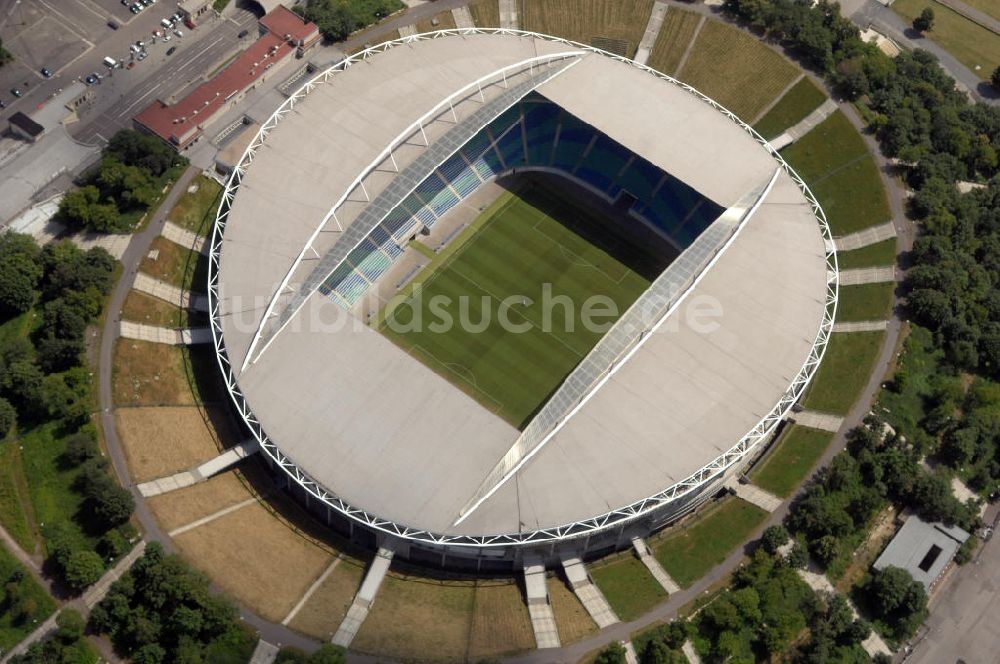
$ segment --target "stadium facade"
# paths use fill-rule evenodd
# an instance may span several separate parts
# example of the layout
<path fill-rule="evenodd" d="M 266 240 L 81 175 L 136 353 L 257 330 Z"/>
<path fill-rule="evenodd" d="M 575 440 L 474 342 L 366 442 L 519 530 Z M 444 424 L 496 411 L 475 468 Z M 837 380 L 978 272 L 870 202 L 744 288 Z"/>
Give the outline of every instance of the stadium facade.
<path fill-rule="evenodd" d="M 210 246 L 209 293 L 213 336 L 220 367 L 237 410 L 288 490 L 334 528 L 366 545 L 389 543 L 400 554 L 423 563 L 505 570 L 530 549 L 546 554 L 570 547 L 583 556 L 601 554 L 673 521 L 709 497 L 760 453 L 805 389 L 821 360 L 835 317 L 838 279 L 834 245 L 821 208 L 803 182 L 766 142 L 738 118 L 696 90 L 628 59 L 557 38 L 514 30 L 458 29 L 411 36 L 366 49 L 310 80 L 265 122 L 227 184 Z M 669 240 L 679 255 L 584 357 L 523 428 L 513 427 L 365 324 L 364 297 L 386 280 L 405 282 L 397 269 L 414 235 L 430 231 L 482 187 L 504 175 L 534 171 L 558 176 L 628 212 L 629 218 Z M 700 300 L 722 313 L 712 329 L 700 327 L 685 313 Z"/>

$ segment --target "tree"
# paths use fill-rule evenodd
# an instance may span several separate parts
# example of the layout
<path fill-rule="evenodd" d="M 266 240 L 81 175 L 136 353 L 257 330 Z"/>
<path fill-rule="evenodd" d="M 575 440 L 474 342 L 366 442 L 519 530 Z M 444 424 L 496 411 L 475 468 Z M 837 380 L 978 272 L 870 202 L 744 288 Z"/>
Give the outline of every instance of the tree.
<path fill-rule="evenodd" d="M 927 595 L 923 585 L 913 579 L 909 572 L 900 568 L 889 566 L 874 574 L 868 588 L 868 592 L 875 615 L 892 630 L 894 636 L 899 639 L 905 639 L 914 633 L 926 614 Z"/>
<path fill-rule="evenodd" d="M 58 637 L 65 642 L 69 643 L 79 640 L 84 634 L 86 622 L 82 615 L 74 609 L 70 608 L 64 608 L 58 615 L 56 621 L 58 629 Z"/>
<path fill-rule="evenodd" d="M 104 563 L 97 553 L 87 550 L 81 550 L 71 554 L 65 564 L 64 573 L 66 580 L 74 589 L 80 590 L 96 582 L 104 573 Z"/>
<path fill-rule="evenodd" d="M 601 651 L 595 660 L 595 664 L 625 664 L 626 660 L 626 651 L 623 645 L 619 641 L 614 641 Z"/>
<path fill-rule="evenodd" d="M 35 297 L 35 290 L 42 275 L 41 267 L 38 263 L 39 248 L 31 236 L 8 231 L 0 234 L 0 321 L 27 311 L 33 304 Z"/>
<path fill-rule="evenodd" d="M 925 7 L 917 17 L 913 19 L 912 24 L 915 31 L 922 33 L 932 30 L 935 18 L 935 14 L 933 9 L 929 7 Z"/>
<path fill-rule="evenodd" d="M 0 396 L 0 440 L 1 442 L 15 426 L 17 421 L 17 415 L 16 411 L 9 401 Z"/>
<path fill-rule="evenodd" d="M 761 538 L 761 545 L 768 553 L 772 554 L 776 553 L 779 548 L 788 542 L 789 535 L 784 526 L 780 524 L 776 524 L 765 529 Z"/>
<path fill-rule="evenodd" d="M 996 67 L 991 74 L 991 83 L 995 90 L 1000 91 L 1000 66 Z"/>

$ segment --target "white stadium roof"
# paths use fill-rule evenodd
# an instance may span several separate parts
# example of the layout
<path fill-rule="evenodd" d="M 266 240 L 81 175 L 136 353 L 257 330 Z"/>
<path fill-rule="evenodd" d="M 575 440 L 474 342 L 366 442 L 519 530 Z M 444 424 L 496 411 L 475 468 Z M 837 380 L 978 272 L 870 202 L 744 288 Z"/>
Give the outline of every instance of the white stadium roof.
<path fill-rule="evenodd" d="M 687 480 L 756 432 L 770 428 L 804 386 L 829 331 L 831 292 L 827 258 L 831 247 L 802 188 L 742 125 L 687 89 L 625 61 L 540 36 L 506 33 L 420 37 L 375 53 L 340 71 L 321 76 L 265 125 L 266 139 L 251 146 L 252 157 L 228 188 L 235 192 L 213 266 L 213 324 L 232 370 L 233 393 L 267 437 L 265 450 L 286 464 L 297 479 L 340 510 L 392 522 L 391 531 L 430 540 L 549 530 L 625 508 Z M 723 313 L 711 332 L 693 328 L 687 307 L 679 307 L 555 434 L 456 526 L 460 514 L 520 433 L 367 325 L 323 326 L 314 323 L 344 314 L 329 298 L 313 292 L 283 330 L 269 329 L 265 314 L 283 279 L 298 285 L 307 273 L 294 266 L 331 207 L 401 131 L 453 92 L 508 65 L 571 50 L 581 55 L 536 91 L 726 208 L 745 206 L 748 194 L 771 182 L 754 213 L 687 295 L 686 304 L 713 302 Z M 454 104 L 459 117 L 502 91 L 502 85 L 482 85 L 483 95 Z M 339 236 L 332 222 L 313 241 L 309 255 L 324 256 Z M 364 180 L 370 197 L 388 185 L 393 174 L 381 169 Z M 430 144 L 452 125 L 439 121 L 425 126 Z M 397 148 L 398 160 L 414 159 L 423 147 L 411 144 Z M 256 335 L 267 340 L 246 358 Z M 350 224 L 349 202 L 338 220 Z"/>

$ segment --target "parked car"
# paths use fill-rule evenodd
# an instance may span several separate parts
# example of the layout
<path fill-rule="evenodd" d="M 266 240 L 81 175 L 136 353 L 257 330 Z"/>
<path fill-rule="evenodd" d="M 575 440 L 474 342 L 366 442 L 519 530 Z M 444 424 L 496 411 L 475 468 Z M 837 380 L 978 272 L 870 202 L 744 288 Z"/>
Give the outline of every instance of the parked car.
<path fill-rule="evenodd" d="M 13 95 L 18 98 L 20 98 L 23 94 L 21 90 L 17 88 L 12 88 L 10 91 L 12 95 Z"/>
<path fill-rule="evenodd" d="M 135 64 L 134 60 L 133 62 L 129 62 L 126 67 L 126 69 L 130 69 L 129 70 L 133 68 Z"/>
<path fill-rule="evenodd" d="M 144 50 L 138 54 L 137 59 L 141 61 L 142 60 L 143 60 L 148 56 L 148 52 Z"/>
<path fill-rule="evenodd" d="M 249 34 L 249 30 L 245 29 L 241 31 L 240 31 L 237 36 L 239 39 L 243 39 L 245 37 Z"/>
<path fill-rule="evenodd" d="M 53 74 L 52 73 L 48 68 L 43 67 L 40 71 L 44 78 L 51 78 Z"/>
<path fill-rule="evenodd" d="M 134 3 L 129 6 L 130 11 L 134 14 L 139 14 L 142 10 L 142 6 L 136 3 Z"/>
<path fill-rule="evenodd" d="M 2 100 L 0 100 L 0 109 L 6 108 L 6 102 Z"/>
<path fill-rule="evenodd" d="M 107 23 L 108 27 L 109 27 L 113 30 L 118 30 L 119 26 L 118 22 L 114 19 L 110 19 Z"/>
<path fill-rule="evenodd" d="M 177 50 L 176 46 L 172 46 L 166 51 L 166 55 L 169 56 L 173 54 Z"/>
<path fill-rule="evenodd" d="M 97 81 L 93 76 L 89 75 L 88 75 L 84 80 L 87 85 L 92 85 L 96 83 Z"/>
<path fill-rule="evenodd" d="M 90 73 L 92 74 L 90 75 L 99 81 L 103 79 L 103 77 L 100 73 L 95 71 L 95 72 Z"/>
<path fill-rule="evenodd" d="M 171 35 L 167 34 L 162 39 L 162 41 L 167 42 L 171 40 Z"/>
<path fill-rule="evenodd" d="M 176 12 L 175 12 L 171 18 L 174 22 L 179 21 L 183 19 L 183 15 L 182 12 L 178 11 Z"/>
<path fill-rule="evenodd" d="M 180 38 L 184 36 L 182 31 L 178 29 L 173 30 L 173 34 Z"/>

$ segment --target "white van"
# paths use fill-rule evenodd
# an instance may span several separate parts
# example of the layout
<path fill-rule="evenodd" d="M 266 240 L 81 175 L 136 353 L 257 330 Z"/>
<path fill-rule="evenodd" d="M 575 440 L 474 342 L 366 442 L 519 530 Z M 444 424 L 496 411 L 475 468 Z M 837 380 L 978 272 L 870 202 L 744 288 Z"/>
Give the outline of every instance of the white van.
<path fill-rule="evenodd" d="M 161 19 L 161 26 L 165 29 L 170 30 L 173 26 L 173 21 L 172 23 L 169 19 L 163 18 L 165 19 Z"/>
<path fill-rule="evenodd" d="M 103 61 L 104 65 L 110 68 L 115 68 L 118 64 L 116 60 L 110 57 L 105 57 Z"/>

